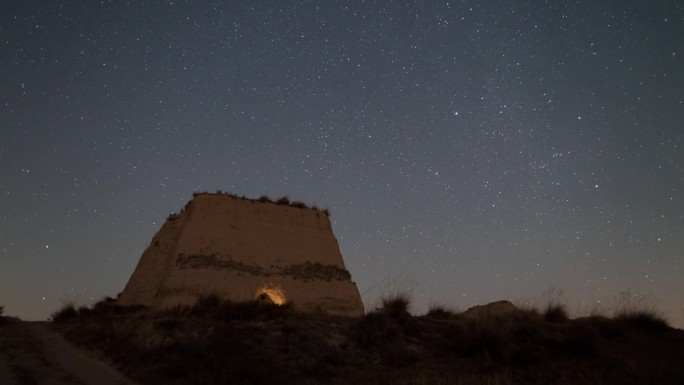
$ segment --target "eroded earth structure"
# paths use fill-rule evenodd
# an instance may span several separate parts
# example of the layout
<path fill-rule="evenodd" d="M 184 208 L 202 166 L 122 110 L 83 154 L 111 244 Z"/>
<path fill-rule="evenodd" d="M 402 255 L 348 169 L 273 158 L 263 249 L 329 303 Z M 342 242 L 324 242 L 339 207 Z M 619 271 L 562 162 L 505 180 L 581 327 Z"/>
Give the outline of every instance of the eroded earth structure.
<path fill-rule="evenodd" d="M 119 299 L 121 305 L 141 305 L 163 308 L 184 304 L 192 305 L 200 296 L 214 294 L 236 301 L 260 300 L 278 303 L 290 302 L 298 309 L 305 311 L 323 311 L 331 314 L 354 316 L 363 314 L 363 305 L 358 290 L 344 264 L 327 212 L 297 204 L 282 203 L 278 204 L 265 199 L 255 200 L 230 195 L 201 193 L 195 195 L 180 213 L 169 216 L 144 253 Z"/>

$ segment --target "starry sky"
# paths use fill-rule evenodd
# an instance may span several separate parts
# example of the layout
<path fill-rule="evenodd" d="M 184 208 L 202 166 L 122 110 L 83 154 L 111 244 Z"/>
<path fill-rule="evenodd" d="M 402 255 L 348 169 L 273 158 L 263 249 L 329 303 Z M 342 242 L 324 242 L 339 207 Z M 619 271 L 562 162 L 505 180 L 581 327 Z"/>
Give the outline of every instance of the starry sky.
<path fill-rule="evenodd" d="M 501 299 L 536 302 L 550 291 L 560 292 L 572 313 L 611 308 L 618 297 L 627 295 L 659 308 L 674 325 L 684 326 L 684 4 L 675 0 L 579 1 L 63 1 L 12 0 L 0 2 L 0 299 L 6 314 L 42 320 L 67 300 L 84 304 L 120 293 L 150 240 L 170 213 L 179 211 L 195 191 L 226 191 L 254 198 L 283 196 L 327 208 L 345 261 L 367 304 L 383 292 L 409 290 L 416 314 L 436 303 L 461 309 Z"/>

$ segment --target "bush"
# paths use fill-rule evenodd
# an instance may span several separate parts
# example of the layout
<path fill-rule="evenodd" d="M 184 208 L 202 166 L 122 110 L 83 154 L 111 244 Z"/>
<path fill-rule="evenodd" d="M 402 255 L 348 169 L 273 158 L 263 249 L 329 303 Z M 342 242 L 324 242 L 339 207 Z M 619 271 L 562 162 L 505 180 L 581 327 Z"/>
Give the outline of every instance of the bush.
<path fill-rule="evenodd" d="M 187 317 L 206 318 L 223 321 L 238 320 L 268 320 L 280 318 L 284 318 L 293 313 L 293 308 L 290 302 L 280 305 L 271 303 L 252 301 L 240 301 L 238 302 L 227 299 L 222 299 L 218 294 L 210 294 L 212 295 L 201 296 L 194 305 L 190 306 L 184 305 L 177 306 L 164 311 L 166 315 L 174 317 Z"/>
<path fill-rule="evenodd" d="M 211 294 L 206 296 L 201 296 L 197 301 L 190 309 L 190 314 L 194 316 L 209 316 L 215 314 L 221 305 L 223 304 L 224 300 L 215 294 Z"/>
<path fill-rule="evenodd" d="M 89 316 L 92 312 L 92 310 L 86 306 L 81 306 L 77 309 L 78 317 L 83 318 Z"/>
<path fill-rule="evenodd" d="M 70 321 L 78 318 L 79 314 L 75 307 L 74 303 L 65 303 L 62 307 L 55 312 L 50 317 L 51 321 L 56 323 Z"/>
<path fill-rule="evenodd" d="M 653 298 L 648 297 L 633 295 L 627 292 L 621 294 L 617 301 L 613 315 L 614 320 L 634 327 L 641 330 L 650 331 L 657 331 L 668 330 L 670 327 L 659 311 L 652 305 Z"/>
<path fill-rule="evenodd" d="M 585 319 L 576 320 L 572 323 L 577 323 L 580 321 L 588 320 L 600 337 L 610 341 L 624 338 L 628 332 L 628 325 L 622 323 L 616 322 L 613 320 L 604 316 L 597 315 L 593 315 Z"/>
<path fill-rule="evenodd" d="M 670 327 L 666 320 L 659 315 L 656 311 L 650 310 L 634 310 L 618 313 L 615 317 L 615 321 L 623 322 L 641 330 L 648 331 L 662 331 L 670 329 Z"/>
<path fill-rule="evenodd" d="M 392 318 L 402 318 L 410 315 L 408 310 L 410 303 L 410 298 L 408 294 L 403 293 L 399 293 L 382 299 L 382 311 L 386 314 Z"/>
<path fill-rule="evenodd" d="M 399 337 L 400 333 L 396 325 L 394 325 L 385 313 L 376 311 L 368 314 L 361 318 L 358 323 L 354 326 L 352 334 L 359 346 L 366 348 L 384 344 L 393 341 Z"/>
<path fill-rule="evenodd" d="M 545 321 L 552 323 L 560 323 L 568 321 L 569 318 L 566 310 L 564 306 L 559 304 L 549 304 L 543 314 Z"/>
<path fill-rule="evenodd" d="M 284 197 L 279 198 L 275 203 L 279 205 L 286 205 L 290 203 L 289 198 L 286 196 L 282 196 Z"/>
<path fill-rule="evenodd" d="M 0 316 L 1 318 L 4 312 L 4 305 L 0 305 Z"/>
<path fill-rule="evenodd" d="M 442 306 L 435 305 L 431 305 L 433 306 L 430 306 L 427 313 L 426 312 L 426 316 L 434 318 L 443 319 L 447 319 L 452 318 L 456 315 L 454 313 L 448 310 Z"/>
<path fill-rule="evenodd" d="M 113 311 L 116 306 L 116 300 L 110 297 L 106 297 L 96 303 L 92 307 L 92 312 L 99 315 L 102 314 L 109 314 Z"/>
<path fill-rule="evenodd" d="M 254 301 L 246 301 L 236 302 L 228 300 L 223 303 L 219 308 L 216 314 L 217 319 L 222 320 L 261 320 L 263 321 L 287 317 L 293 313 L 293 308 L 290 302 L 280 305 Z"/>
<path fill-rule="evenodd" d="M 539 313 L 534 309 L 519 309 L 500 313 L 482 311 L 478 313 L 464 314 L 455 317 L 443 334 L 443 338 L 438 343 L 446 350 L 466 358 L 478 360 L 480 364 L 485 366 L 496 365 L 506 365 L 525 366 L 543 359 L 543 349 L 540 344 L 546 339 L 545 334 L 548 327 Z"/>
<path fill-rule="evenodd" d="M 597 343 L 601 336 L 601 332 L 602 322 L 607 319 L 600 317 L 592 317 L 587 319 L 577 319 L 569 325 L 564 344 L 572 353 L 579 357 L 594 356 L 597 352 Z"/>

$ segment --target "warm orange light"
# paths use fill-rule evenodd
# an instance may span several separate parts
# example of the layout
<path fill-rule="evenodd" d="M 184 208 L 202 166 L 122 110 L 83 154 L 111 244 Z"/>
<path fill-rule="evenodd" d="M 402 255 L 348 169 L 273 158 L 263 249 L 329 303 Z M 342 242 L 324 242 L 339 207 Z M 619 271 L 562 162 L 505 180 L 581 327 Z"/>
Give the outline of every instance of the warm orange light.
<path fill-rule="evenodd" d="M 280 285 L 266 285 L 258 290 L 255 295 L 255 300 L 260 301 L 270 302 L 278 305 L 282 305 L 287 302 L 284 291 Z"/>

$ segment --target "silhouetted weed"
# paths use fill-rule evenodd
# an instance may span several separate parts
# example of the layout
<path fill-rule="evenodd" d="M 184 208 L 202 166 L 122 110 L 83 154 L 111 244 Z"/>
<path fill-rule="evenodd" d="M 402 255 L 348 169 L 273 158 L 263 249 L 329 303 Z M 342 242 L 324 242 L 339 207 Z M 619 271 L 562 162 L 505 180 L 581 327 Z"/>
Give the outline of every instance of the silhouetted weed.
<path fill-rule="evenodd" d="M 559 323 L 566 322 L 569 318 L 566 310 L 564 306 L 559 304 L 551 304 L 546 307 L 543 314 L 545 321 L 553 323 Z"/>
<path fill-rule="evenodd" d="M 671 329 L 666 320 L 660 316 L 657 312 L 649 310 L 635 310 L 633 311 L 626 311 L 617 314 L 614 319 L 619 322 L 625 323 L 631 326 L 644 331 L 663 331 Z"/>
<path fill-rule="evenodd" d="M 77 311 L 73 303 L 65 303 L 62 307 L 52 314 L 50 318 L 52 322 L 64 322 L 73 320 L 77 319 L 79 315 L 79 311 Z"/>
<path fill-rule="evenodd" d="M 410 316 L 409 310 L 410 300 L 410 296 L 404 293 L 399 293 L 397 294 L 383 298 L 381 304 L 382 304 L 381 308 L 383 312 L 392 318 L 400 318 Z"/>
<path fill-rule="evenodd" d="M 439 319 L 448 319 L 456 316 L 455 315 L 455 314 L 441 306 L 434 305 L 429 308 L 427 314 L 426 312 L 426 316 Z"/>

